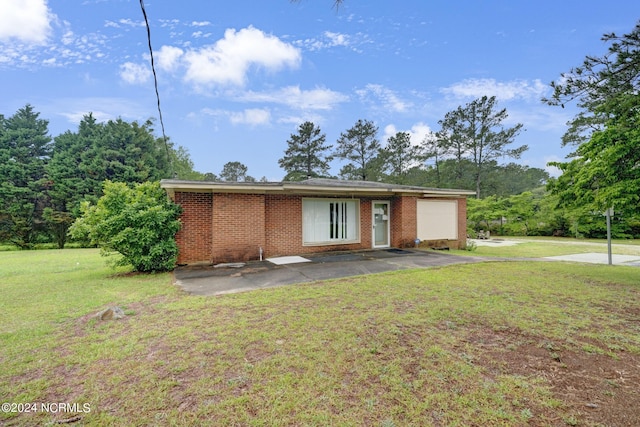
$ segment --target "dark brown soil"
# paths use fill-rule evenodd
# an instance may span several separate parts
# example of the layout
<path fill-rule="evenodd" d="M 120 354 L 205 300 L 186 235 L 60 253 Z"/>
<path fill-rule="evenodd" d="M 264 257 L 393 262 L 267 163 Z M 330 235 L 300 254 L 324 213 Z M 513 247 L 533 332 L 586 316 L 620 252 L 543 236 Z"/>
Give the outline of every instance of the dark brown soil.
<path fill-rule="evenodd" d="M 542 418 L 552 421 L 552 425 L 565 426 L 577 425 L 582 426 L 640 426 L 640 356 L 620 351 L 610 354 L 589 353 L 581 349 L 573 350 L 562 349 L 559 345 L 548 341 L 540 342 L 534 338 L 524 336 L 512 331 L 488 331 L 474 335 L 473 344 L 485 350 L 483 364 L 493 372 L 514 375 L 520 375 L 527 378 L 538 377 L 548 383 L 555 398 L 562 403 L 564 415 L 560 418 L 556 409 L 536 408 L 546 414 Z"/>

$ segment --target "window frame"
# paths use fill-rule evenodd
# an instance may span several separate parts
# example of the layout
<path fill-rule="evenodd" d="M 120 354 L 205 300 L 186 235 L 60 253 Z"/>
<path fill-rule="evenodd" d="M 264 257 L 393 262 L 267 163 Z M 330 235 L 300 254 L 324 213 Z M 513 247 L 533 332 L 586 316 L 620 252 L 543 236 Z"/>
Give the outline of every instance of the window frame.
<path fill-rule="evenodd" d="M 350 198 L 322 198 L 302 197 L 301 222 L 302 231 L 301 236 L 302 244 L 304 247 L 311 246 L 325 246 L 344 245 L 361 243 L 361 204 L 360 199 Z M 341 203 L 345 202 L 353 205 L 355 209 L 355 217 L 354 221 L 348 221 L 346 225 L 346 233 L 349 234 L 349 228 L 352 222 L 355 227 L 354 234 L 355 238 L 349 239 L 335 238 L 335 239 L 312 241 L 305 241 L 305 217 L 308 215 L 305 211 L 305 202 L 321 202 L 325 203 L 327 220 L 330 224 L 330 203 Z"/>

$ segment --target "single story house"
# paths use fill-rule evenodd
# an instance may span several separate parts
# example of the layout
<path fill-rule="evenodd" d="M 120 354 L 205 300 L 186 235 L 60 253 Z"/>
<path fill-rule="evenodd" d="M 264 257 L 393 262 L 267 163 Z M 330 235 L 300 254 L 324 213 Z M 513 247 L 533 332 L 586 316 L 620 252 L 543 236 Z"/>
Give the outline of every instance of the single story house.
<path fill-rule="evenodd" d="M 433 246 L 463 247 L 466 243 L 466 197 L 475 193 L 469 191 L 418 187 L 375 182 L 328 179 L 310 179 L 300 182 L 218 182 L 163 180 L 161 185 L 172 199 L 182 207 L 181 221 L 182 226 L 176 237 L 179 249 L 178 264 L 237 262 L 277 256 L 331 251 L 397 247 L 414 247 L 417 239 Z"/>

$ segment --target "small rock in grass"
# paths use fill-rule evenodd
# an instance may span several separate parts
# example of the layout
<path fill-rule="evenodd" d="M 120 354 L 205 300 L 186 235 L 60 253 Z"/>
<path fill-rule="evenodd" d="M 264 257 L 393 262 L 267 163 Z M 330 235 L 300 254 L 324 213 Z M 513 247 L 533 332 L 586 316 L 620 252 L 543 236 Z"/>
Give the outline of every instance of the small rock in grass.
<path fill-rule="evenodd" d="M 98 313 L 94 316 L 99 320 L 115 320 L 120 319 L 125 317 L 124 311 L 119 306 L 113 306 L 115 307 L 110 307 Z"/>

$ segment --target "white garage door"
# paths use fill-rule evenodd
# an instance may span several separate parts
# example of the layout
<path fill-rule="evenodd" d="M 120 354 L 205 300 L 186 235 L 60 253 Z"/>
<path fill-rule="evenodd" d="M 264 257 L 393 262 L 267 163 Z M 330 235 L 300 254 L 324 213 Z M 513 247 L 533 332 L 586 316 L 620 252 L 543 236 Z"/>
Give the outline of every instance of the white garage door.
<path fill-rule="evenodd" d="M 458 240 L 458 214 L 457 201 L 453 200 L 417 200 L 417 237 L 421 240 Z"/>

